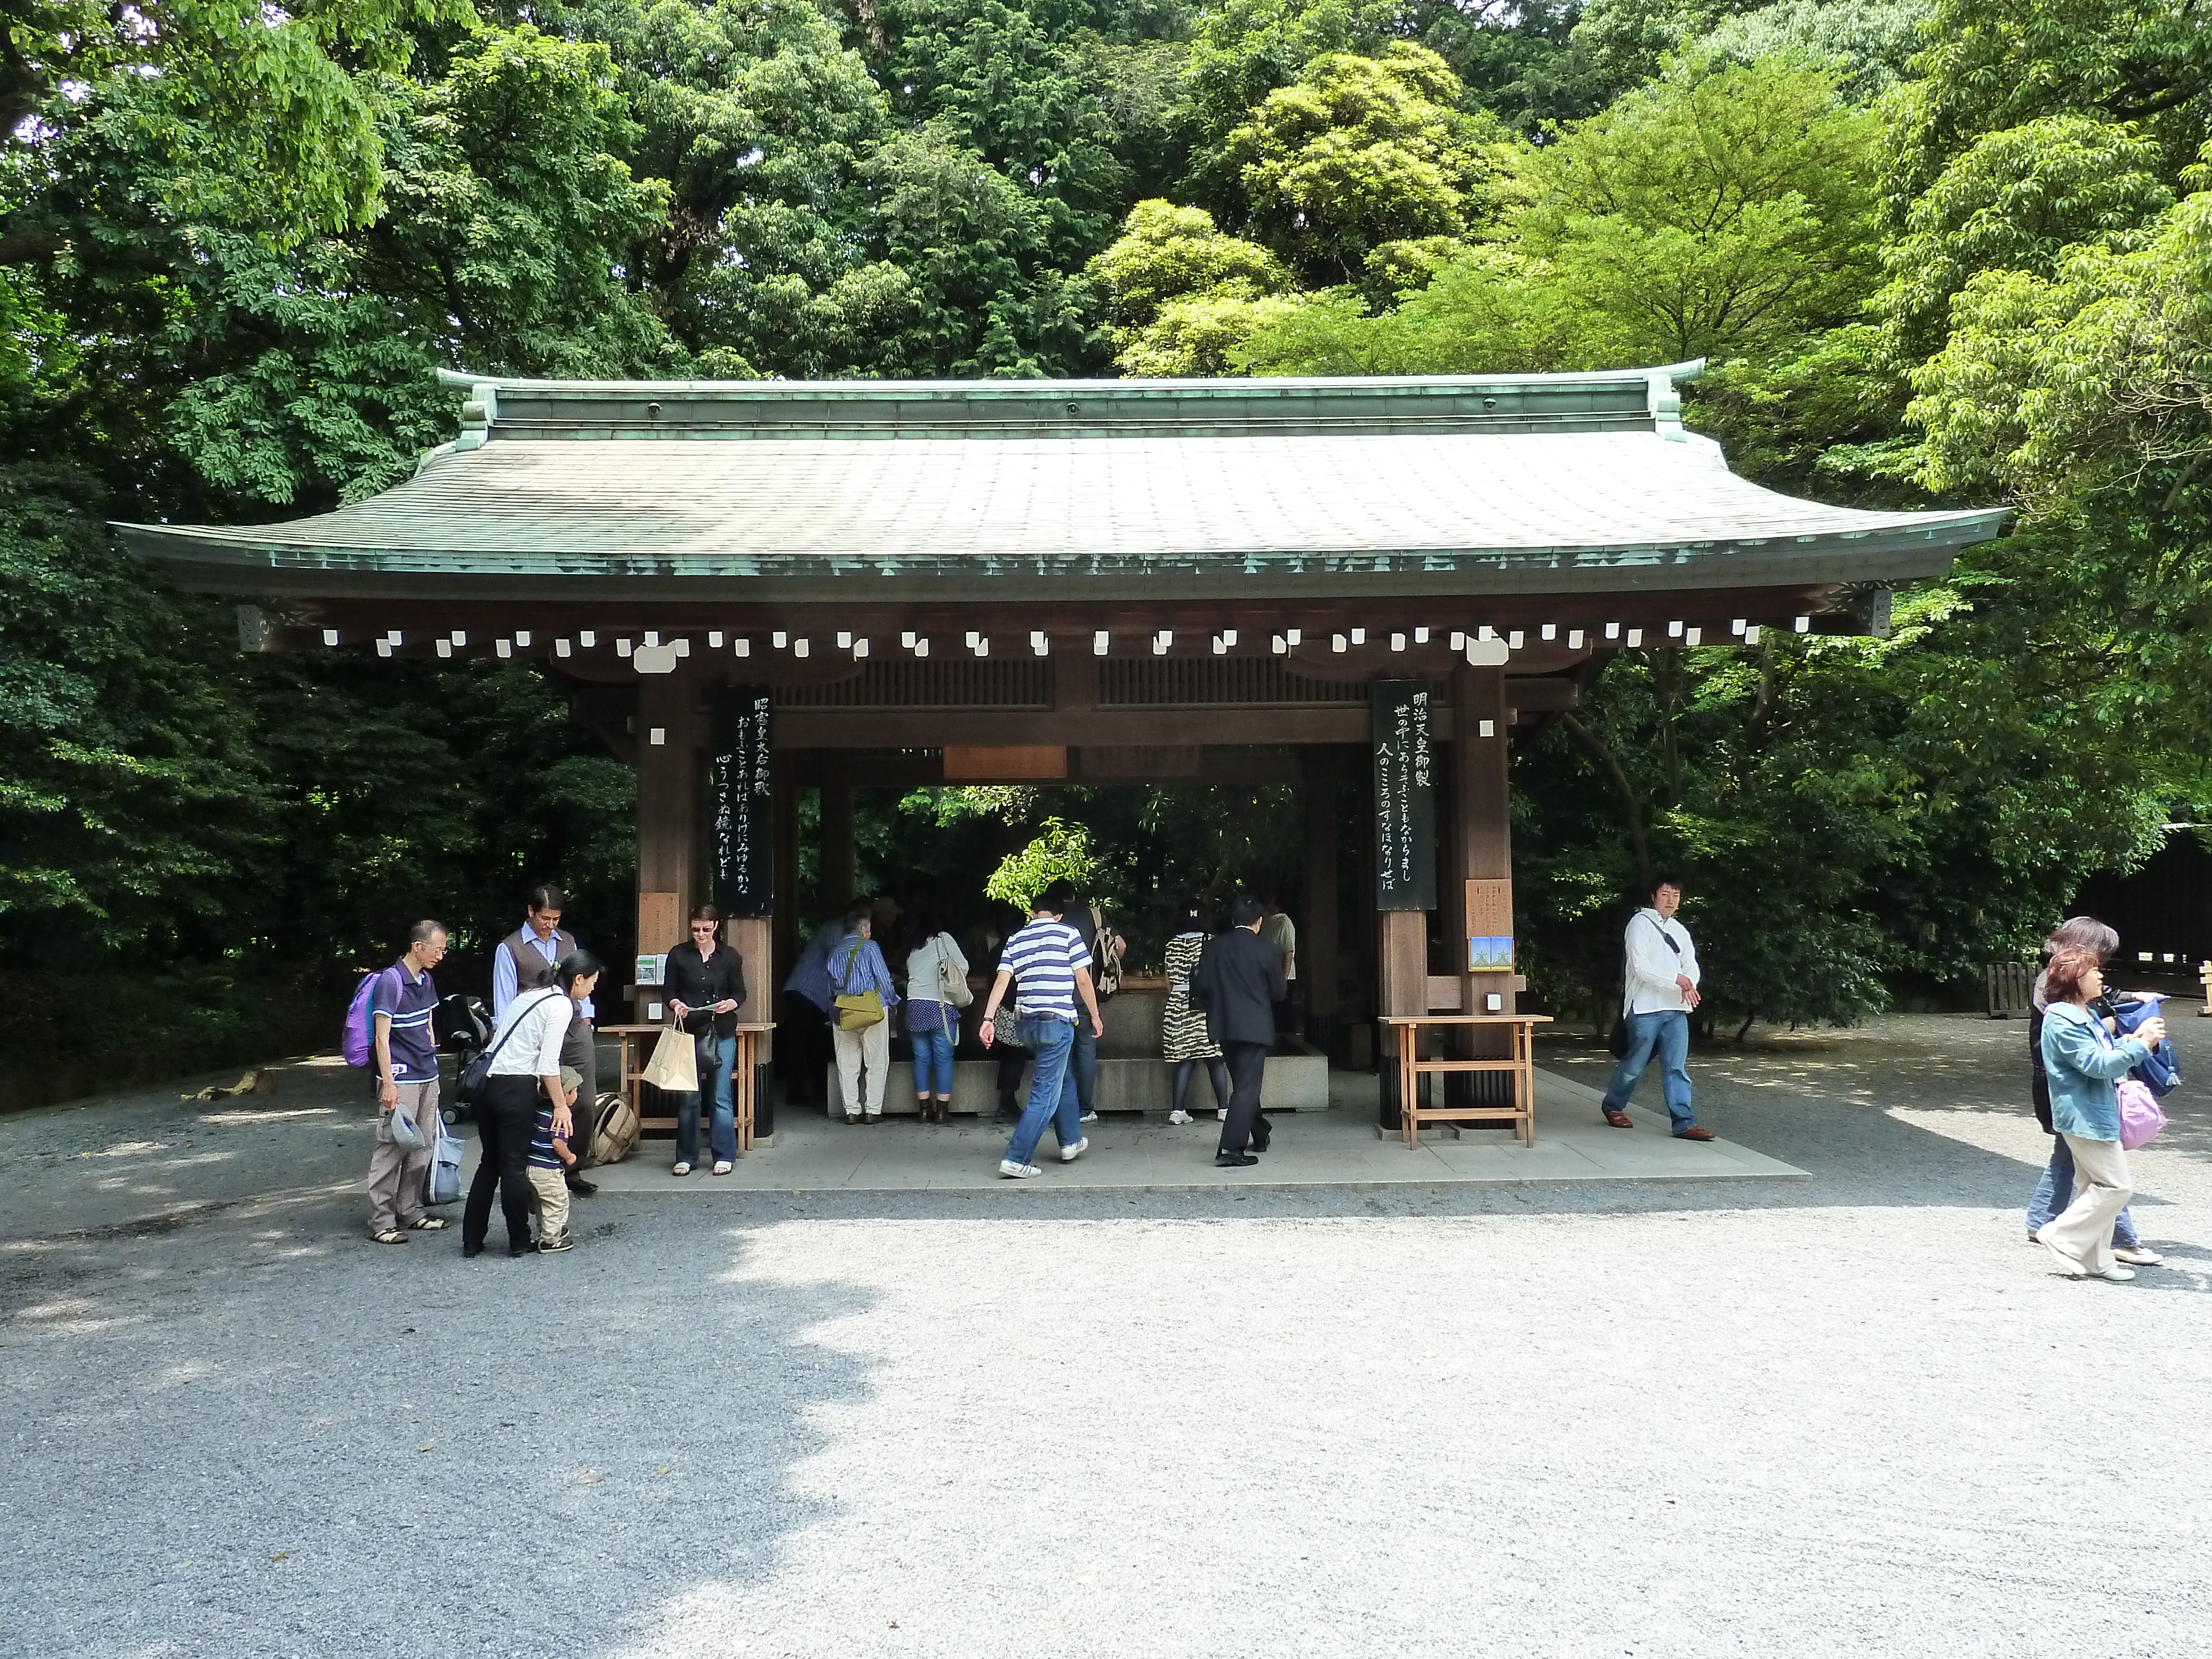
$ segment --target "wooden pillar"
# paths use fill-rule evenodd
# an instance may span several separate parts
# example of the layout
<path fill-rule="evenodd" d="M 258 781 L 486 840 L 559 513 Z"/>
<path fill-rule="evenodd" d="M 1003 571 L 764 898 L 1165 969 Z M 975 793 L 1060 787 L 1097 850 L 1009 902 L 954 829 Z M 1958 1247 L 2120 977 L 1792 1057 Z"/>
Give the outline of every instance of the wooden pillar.
<path fill-rule="evenodd" d="M 793 752 L 781 749 L 775 751 L 773 827 L 776 913 L 774 919 L 773 947 L 775 960 L 788 964 L 795 962 L 803 924 L 799 904 L 799 787 Z M 774 1000 L 765 1006 L 773 1011 Z M 762 1017 L 774 1017 L 771 1011 Z"/>
<path fill-rule="evenodd" d="M 1472 934 L 1512 934 L 1510 805 L 1510 709 L 1507 707 L 1504 672 L 1499 669 L 1461 667 L 1454 678 L 1455 727 L 1445 853 L 1445 908 L 1453 920 L 1462 1009 L 1470 1012 L 1486 1012 L 1486 995 L 1502 995 L 1501 1012 L 1515 1012 L 1514 975 L 1510 970 L 1477 972 L 1468 969 L 1468 938 Z"/>
<path fill-rule="evenodd" d="M 1306 1008 L 1309 1039 L 1334 1057 L 1337 1051 L 1341 1006 L 1337 828 L 1337 786 L 1340 770 L 1336 751 L 1325 746 L 1307 746 L 1300 750 L 1304 886 L 1298 939 L 1298 972 Z"/>
<path fill-rule="evenodd" d="M 820 886 L 823 909 L 848 905 L 858 896 L 852 784 L 844 752 L 835 749 L 822 751 Z"/>
<path fill-rule="evenodd" d="M 702 766 L 696 688 L 680 674 L 640 677 L 637 722 L 638 906 L 637 951 L 641 953 L 665 953 L 683 939 L 685 913 L 699 898 L 698 852 L 702 814 L 701 787 Z"/>
<path fill-rule="evenodd" d="M 1512 936 L 1510 771 L 1511 711 L 1506 705 L 1504 672 L 1499 669 L 1462 666 L 1454 676 L 1455 721 L 1443 846 L 1443 902 L 1449 924 L 1461 1010 L 1471 1013 L 1488 1012 L 1488 997 L 1498 997 L 1498 1012 L 1516 1011 L 1512 970 L 1473 971 L 1469 967 L 1470 937 Z M 1492 1059 L 1511 1052 L 1506 1032 L 1478 1029 L 1463 1033 L 1458 1050 L 1470 1057 Z M 1455 1097 L 1493 1104 L 1486 1091 L 1502 1079 L 1482 1075 L 1455 1079 Z"/>

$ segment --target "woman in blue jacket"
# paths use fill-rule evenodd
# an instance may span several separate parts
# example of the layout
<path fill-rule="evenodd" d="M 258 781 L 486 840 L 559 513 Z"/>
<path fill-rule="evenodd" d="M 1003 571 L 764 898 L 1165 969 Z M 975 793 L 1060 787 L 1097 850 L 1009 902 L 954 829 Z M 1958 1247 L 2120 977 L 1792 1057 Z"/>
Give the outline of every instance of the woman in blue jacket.
<path fill-rule="evenodd" d="M 2136 1273 L 2113 1255 L 2113 1224 L 2132 1194 L 2126 1158 L 2121 1145 L 2116 1080 L 2143 1060 L 2166 1034 L 2163 1019 L 2147 1020 L 2134 1035 L 2115 1041 L 2087 1005 L 2104 991 L 2097 955 L 2077 948 L 2056 953 L 2045 978 L 2049 1003 L 2041 1036 L 2042 1057 L 2049 1079 L 2053 1127 L 2064 1139 L 2074 1158 L 2075 1196 L 2065 1212 L 2040 1228 L 2036 1237 L 2070 1277 L 2094 1275 L 2112 1281 L 2132 1280 Z"/>

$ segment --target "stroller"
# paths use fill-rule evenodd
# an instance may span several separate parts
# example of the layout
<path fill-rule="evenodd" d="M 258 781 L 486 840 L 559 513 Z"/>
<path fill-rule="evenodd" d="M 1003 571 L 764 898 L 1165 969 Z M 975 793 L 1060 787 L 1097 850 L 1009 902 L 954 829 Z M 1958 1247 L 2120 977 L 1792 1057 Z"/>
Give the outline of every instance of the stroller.
<path fill-rule="evenodd" d="M 491 1037 L 493 1024 L 481 998 L 453 993 L 441 999 L 432 1021 L 438 1048 L 454 1054 L 457 1072 L 481 1052 Z M 442 1106 L 442 1115 L 448 1124 L 459 1122 L 471 1109 L 449 1094 Z"/>

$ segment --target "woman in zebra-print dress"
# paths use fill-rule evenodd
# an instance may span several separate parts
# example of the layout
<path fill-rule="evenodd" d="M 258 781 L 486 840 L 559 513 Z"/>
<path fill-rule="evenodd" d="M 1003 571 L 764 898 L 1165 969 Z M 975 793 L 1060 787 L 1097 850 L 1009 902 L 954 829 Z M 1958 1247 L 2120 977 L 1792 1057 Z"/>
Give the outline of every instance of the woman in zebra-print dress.
<path fill-rule="evenodd" d="M 1163 1057 L 1174 1066 L 1170 1123 L 1182 1124 L 1193 1121 L 1184 1106 L 1195 1069 L 1201 1061 L 1206 1064 L 1217 1103 L 1218 1115 L 1224 1115 L 1231 1088 L 1222 1049 L 1212 1041 L 1206 1013 L 1190 1004 L 1189 984 L 1208 938 L 1200 907 L 1194 903 L 1186 907 L 1179 921 L 1178 931 L 1166 946 L 1165 969 L 1170 984 L 1162 1016 Z"/>

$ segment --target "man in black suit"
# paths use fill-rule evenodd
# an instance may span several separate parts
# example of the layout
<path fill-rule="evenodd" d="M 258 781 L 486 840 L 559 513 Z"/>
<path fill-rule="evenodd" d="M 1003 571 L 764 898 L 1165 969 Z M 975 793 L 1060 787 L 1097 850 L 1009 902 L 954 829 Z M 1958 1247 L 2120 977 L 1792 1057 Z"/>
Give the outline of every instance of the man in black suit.
<path fill-rule="evenodd" d="M 1231 902 L 1230 930 L 1208 942 L 1192 978 L 1192 997 L 1206 1012 L 1212 1038 L 1222 1047 L 1232 1082 L 1232 1091 L 1215 1159 L 1218 1167 L 1249 1167 L 1269 1145 L 1272 1126 L 1260 1107 L 1264 1061 L 1276 1036 L 1273 1006 L 1285 1000 L 1287 990 L 1285 963 L 1280 951 L 1259 936 L 1265 910 L 1258 900 L 1245 894 Z"/>

